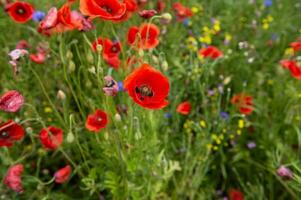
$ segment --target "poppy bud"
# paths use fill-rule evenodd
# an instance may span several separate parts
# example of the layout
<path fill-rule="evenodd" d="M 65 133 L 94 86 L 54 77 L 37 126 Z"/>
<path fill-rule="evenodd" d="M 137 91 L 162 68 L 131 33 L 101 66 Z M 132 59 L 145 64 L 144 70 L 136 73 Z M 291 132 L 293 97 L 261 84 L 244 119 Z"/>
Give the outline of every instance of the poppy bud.
<path fill-rule="evenodd" d="M 170 22 L 172 19 L 172 15 L 169 13 L 165 13 L 161 15 L 162 19 L 164 21 L 164 25 L 165 24 L 171 23 Z"/>
<path fill-rule="evenodd" d="M 88 63 L 93 64 L 94 62 L 94 58 L 92 52 L 89 51 L 86 56 Z"/>
<path fill-rule="evenodd" d="M 71 60 L 69 63 L 69 65 L 68 69 L 70 73 L 75 71 L 76 67 L 75 63 Z"/>
<path fill-rule="evenodd" d="M 65 100 L 66 98 L 66 97 L 65 93 L 61 90 L 60 89 L 57 93 L 57 98 L 61 100 Z"/>
<path fill-rule="evenodd" d="M 66 58 L 71 60 L 73 58 L 73 54 L 69 49 L 66 53 Z"/>
<path fill-rule="evenodd" d="M 293 175 L 289 168 L 286 167 L 282 165 L 283 166 L 280 166 L 277 170 L 277 175 L 285 179 L 288 179 L 289 180 L 293 178 Z"/>
<path fill-rule="evenodd" d="M 120 122 L 121 121 L 121 117 L 120 114 L 116 113 L 114 118 L 115 118 L 116 121 Z"/>
<path fill-rule="evenodd" d="M 167 71 L 168 69 L 168 65 L 167 61 L 165 61 L 162 63 L 162 67 L 164 71 Z"/>

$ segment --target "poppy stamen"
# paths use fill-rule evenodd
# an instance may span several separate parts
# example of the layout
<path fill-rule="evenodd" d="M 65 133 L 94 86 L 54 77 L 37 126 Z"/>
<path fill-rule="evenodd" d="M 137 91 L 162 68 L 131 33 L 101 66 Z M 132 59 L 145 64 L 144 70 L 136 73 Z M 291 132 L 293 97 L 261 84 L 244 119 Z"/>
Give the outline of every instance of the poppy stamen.
<path fill-rule="evenodd" d="M 0 139 L 5 139 L 9 137 L 9 133 L 5 131 L 4 131 L 0 133 Z"/>
<path fill-rule="evenodd" d="M 146 85 L 141 85 L 143 86 L 138 87 L 140 88 L 136 87 L 135 89 L 136 93 L 141 95 L 143 97 L 139 99 L 144 100 L 143 96 L 144 97 L 153 97 L 153 95 L 154 95 L 152 90 L 151 89 L 151 88 Z"/>
<path fill-rule="evenodd" d="M 25 14 L 26 11 L 22 8 L 19 8 L 17 11 L 18 14 Z"/>
<path fill-rule="evenodd" d="M 106 6 L 102 6 L 101 8 L 105 10 L 107 12 L 111 14 L 113 11 L 110 7 Z"/>

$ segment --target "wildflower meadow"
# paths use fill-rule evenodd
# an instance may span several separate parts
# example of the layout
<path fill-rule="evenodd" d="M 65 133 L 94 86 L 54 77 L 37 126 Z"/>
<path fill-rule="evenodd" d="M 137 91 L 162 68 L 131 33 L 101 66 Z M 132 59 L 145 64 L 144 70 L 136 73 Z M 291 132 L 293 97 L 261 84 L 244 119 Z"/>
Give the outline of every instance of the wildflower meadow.
<path fill-rule="evenodd" d="M 90 0 L 0 0 L 0 200 L 164 200 L 301 200 L 301 0 Z"/>

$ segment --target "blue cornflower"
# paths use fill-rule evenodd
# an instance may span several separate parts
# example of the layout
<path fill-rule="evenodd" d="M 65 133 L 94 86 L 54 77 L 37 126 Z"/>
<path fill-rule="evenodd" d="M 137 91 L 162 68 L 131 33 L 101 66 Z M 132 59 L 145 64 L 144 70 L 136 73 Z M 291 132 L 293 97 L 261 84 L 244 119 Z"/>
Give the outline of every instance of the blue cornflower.
<path fill-rule="evenodd" d="M 45 13 L 41 11 L 35 11 L 32 16 L 32 20 L 36 22 L 39 22 L 43 20 L 45 16 Z"/>
<path fill-rule="evenodd" d="M 125 91 L 123 86 L 123 82 L 121 81 L 119 81 L 118 84 L 118 90 L 121 91 Z"/>
<path fill-rule="evenodd" d="M 228 120 L 229 118 L 229 114 L 227 112 L 221 111 L 220 113 L 220 117 L 224 119 L 224 120 Z"/>
<path fill-rule="evenodd" d="M 272 6 L 273 3 L 272 0 L 265 0 L 264 3 L 265 6 L 268 7 Z"/>

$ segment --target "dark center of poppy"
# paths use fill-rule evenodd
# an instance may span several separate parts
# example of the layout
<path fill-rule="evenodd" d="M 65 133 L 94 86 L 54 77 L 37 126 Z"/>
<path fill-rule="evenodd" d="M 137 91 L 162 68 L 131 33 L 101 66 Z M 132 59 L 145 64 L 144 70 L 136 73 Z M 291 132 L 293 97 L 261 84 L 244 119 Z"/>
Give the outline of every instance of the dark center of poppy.
<path fill-rule="evenodd" d="M 154 94 L 150 87 L 146 85 L 141 85 L 143 86 L 137 87 L 136 86 L 135 91 L 138 95 L 140 100 L 143 101 L 144 101 L 145 97 L 153 97 L 154 95 Z"/>
<path fill-rule="evenodd" d="M 115 83 L 112 79 L 111 81 L 107 81 L 105 85 L 105 87 L 112 87 L 116 84 Z"/>
<path fill-rule="evenodd" d="M 97 122 L 101 122 L 102 120 L 102 118 L 101 117 L 97 117 L 96 120 Z"/>
<path fill-rule="evenodd" d="M 111 8 L 105 5 L 105 6 L 100 7 L 105 10 L 107 12 L 111 14 L 113 12 Z"/>
<path fill-rule="evenodd" d="M 111 49 L 112 52 L 117 53 L 119 49 L 115 46 L 114 45 Z"/>
<path fill-rule="evenodd" d="M 5 131 L 4 131 L 0 133 L 0 139 L 5 139 L 9 138 L 9 133 Z"/>
<path fill-rule="evenodd" d="M 17 14 L 18 14 L 22 15 L 26 13 L 26 10 L 22 7 L 18 7 L 17 10 Z"/>

